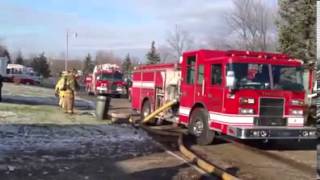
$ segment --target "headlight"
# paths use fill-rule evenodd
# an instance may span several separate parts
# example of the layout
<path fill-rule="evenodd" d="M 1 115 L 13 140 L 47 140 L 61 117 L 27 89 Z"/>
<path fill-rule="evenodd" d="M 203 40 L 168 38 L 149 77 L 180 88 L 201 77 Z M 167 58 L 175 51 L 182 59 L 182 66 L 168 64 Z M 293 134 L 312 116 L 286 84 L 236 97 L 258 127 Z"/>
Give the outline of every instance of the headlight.
<path fill-rule="evenodd" d="M 254 110 L 249 108 L 240 108 L 239 111 L 240 114 L 254 114 Z"/>
<path fill-rule="evenodd" d="M 240 104 L 254 104 L 255 103 L 255 99 L 253 98 L 246 98 L 242 97 L 238 100 L 240 100 Z"/>
<path fill-rule="evenodd" d="M 291 115 L 303 115 L 303 110 L 296 109 L 292 109 L 290 112 Z"/>
<path fill-rule="evenodd" d="M 291 105 L 296 106 L 303 106 L 304 105 L 304 101 L 303 100 L 299 100 L 295 99 L 293 100 L 291 100 Z"/>
<path fill-rule="evenodd" d="M 124 87 L 122 86 L 117 86 L 116 90 L 119 91 L 123 91 L 124 89 Z"/>

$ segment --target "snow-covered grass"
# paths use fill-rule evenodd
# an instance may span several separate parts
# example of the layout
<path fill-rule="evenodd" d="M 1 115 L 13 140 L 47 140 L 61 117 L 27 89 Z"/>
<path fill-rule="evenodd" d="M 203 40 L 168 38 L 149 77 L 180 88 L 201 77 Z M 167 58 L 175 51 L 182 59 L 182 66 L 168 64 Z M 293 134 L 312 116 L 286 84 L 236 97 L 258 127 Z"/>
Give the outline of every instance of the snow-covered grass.
<path fill-rule="evenodd" d="M 11 124 L 110 124 L 110 121 L 100 121 L 96 120 L 92 114 L 93 112 L 89 110 L 75 111 L 75 114 L 71 115 L 63 113 L 63 112 L 59 107 L 43 105 L 26 105 L 16 104 L 4 103 L 0 103 L 0 123 Z"/>
<path fill-rule="evenodd" d="M 3 101 L 0 105 L 0 123 L 11 124 L 78 124 L 110 124 L 109 121 L 97 121 L 93 115 L 94 113 L 92 109 L 93 103 L 89 101 L 78 99 L 76 101 L 76 105 L 75 114 L 72 115 L 66 114 L 58 107 L 58 99 L 54 95 L 54 90 L 52 89 L 33 86 L 21 85 L 17 85 L 10 83 L 5 83 L 3 89 Z"/>

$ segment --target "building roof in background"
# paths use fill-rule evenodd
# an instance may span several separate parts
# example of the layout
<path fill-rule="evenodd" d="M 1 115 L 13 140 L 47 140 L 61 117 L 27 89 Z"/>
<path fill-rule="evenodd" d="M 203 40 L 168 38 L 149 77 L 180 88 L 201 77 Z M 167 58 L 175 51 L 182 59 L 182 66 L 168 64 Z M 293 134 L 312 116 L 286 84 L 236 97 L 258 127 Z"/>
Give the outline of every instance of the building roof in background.
<path fill-rule="evenodd" d="M 8 64 L 7 67 L 9 69 L 23 69 L 27 67 L 19 64 Z"/>

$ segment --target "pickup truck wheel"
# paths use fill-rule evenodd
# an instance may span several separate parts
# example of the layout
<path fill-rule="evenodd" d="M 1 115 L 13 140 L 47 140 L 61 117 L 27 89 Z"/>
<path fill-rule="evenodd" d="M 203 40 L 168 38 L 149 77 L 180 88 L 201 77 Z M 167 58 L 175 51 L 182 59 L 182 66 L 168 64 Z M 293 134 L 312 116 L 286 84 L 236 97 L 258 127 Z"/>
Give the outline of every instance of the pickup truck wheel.
<path fill-rule="evenodd" d="M 202 145 L 207 145 L 211 144 L 213 140 L 215 135 L 214 131 L 210 130 L 208 123 L 208 113 L 205 109 L 201 108 L 197 108 L 193 110 L 193 111 L 190 119 L 191 123 L 189 126 L 189 132 L 195 136 L 197 144 Z"/>

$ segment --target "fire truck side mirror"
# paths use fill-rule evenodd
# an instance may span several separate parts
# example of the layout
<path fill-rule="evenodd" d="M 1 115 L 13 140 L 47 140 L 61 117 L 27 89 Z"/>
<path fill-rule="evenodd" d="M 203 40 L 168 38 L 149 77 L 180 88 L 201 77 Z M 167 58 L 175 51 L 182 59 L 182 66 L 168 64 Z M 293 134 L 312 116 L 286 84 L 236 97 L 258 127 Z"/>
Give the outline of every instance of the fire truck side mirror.
<path fill-rule="evenodd" d="M 235 85 L 236 81 L 235 83 L 236 80 L 235 79 L 234 71 L 227 71 L 226 82 L 226 86 L 231 89 L 234 89 Z"/>

